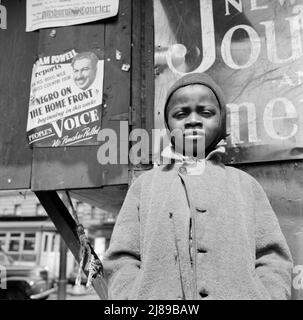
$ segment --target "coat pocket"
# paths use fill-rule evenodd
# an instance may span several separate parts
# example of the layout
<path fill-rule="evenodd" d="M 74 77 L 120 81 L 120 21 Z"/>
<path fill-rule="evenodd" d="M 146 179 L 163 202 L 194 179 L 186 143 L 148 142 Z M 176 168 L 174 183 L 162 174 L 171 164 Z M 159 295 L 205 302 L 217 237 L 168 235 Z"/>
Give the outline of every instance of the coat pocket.
<path fill-rule="evenodd" d="M 140 288 L 141 284 L 142 286 L 143 269 L 140 269 L 134 281 L 133 285 L 130 290 L 128 297 L 128 300 L 136 300 L 141 298 L 139 297 L 138 296 Z"/>
<path fill-rule="evenodd" d="M 255 284 L 257 288 L 258 294 L 258 300 L 271 300 L 271 298 L 266 288 L 260 278 L 256 272 L 257 271 L 253 271 L 253 277 Z"/>

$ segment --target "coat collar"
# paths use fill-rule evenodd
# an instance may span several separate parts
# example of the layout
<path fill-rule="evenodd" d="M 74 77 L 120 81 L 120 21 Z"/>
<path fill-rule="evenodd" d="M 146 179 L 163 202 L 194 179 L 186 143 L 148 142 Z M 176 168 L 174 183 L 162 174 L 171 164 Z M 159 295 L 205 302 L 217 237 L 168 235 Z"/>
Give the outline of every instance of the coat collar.
<path fill-rule="evenodd" d="M 184 156 L 180 153 L 176 152 L 171 144 L 164 149 L 161 154 L 165 162 L 165 163 L 169 163 L 174 162 L 187 168 L 187 173 L 190 175 L 200 175 L 204 172 L 206 165 L 207 161 L 222 162 L 222 157 L 226 150 L 222 144 L 223 140 L 216 146 L 216 148 L 208 154 L 206 158 L 199 158 Z"/>
<path fill-rule="evenodd" d="M 175 151 L 171 143 L 161 152 L 161 156 L 166 159 L 171 159 L 181 163 L 186 162 L 202 162 L 202 161 L 214 159 L 215 156 L 219 157 L 221 161 L 223 155 L 226 151 L 225 147 L 221 144 L 223 140 L 221 140 L 214 150 L 209 153 L 205 159 L 185 156 Z"/>

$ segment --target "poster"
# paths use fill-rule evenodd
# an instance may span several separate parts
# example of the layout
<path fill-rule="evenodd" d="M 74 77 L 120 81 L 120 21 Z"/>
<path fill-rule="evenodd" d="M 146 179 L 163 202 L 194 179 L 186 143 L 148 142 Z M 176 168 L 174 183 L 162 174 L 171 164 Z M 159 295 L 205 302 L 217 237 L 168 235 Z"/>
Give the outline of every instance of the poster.
<path fill-rule="evenodd" d="M 97 144 L 97 135 L 101 126 L 101 109 L 103 90 L 104 66 L 104 60 L 100 59 L 97 53 L 92 51 L 78 52 L 72 50 L 62 54 L 50 56 L 41 56 L 33 66 L 27 126 L 27 135 L 29 144 L 35 146 L 56 147 L 78 145 Z"/>
<path fill-rule="evenodd" d="M 163 110 L 166 93 L 172 83 L 186 73 L 195 72 L 206 72 L 223 88 L 227 102 L 227 127 L 229 135 L 226 141 L 227 155 L 226 163 L 254 162 L 303 158 L 303 0 L 226 0 L 222 1 L 208 0 L 193 0 L 189 2 L 178 0 L 154 0 L 155 52 L 155 120 L 156 128 L 164 128 L 163 117 Z"/>
<path fill-rule="evenodd" d="M 118 12 L 119 4 L 119 0 L 63 0 L 27 0 L 26 19 L 26 30 L 27 32 L 36 30 L 42 28 L 58 27 L 74 25 L 91 22 L 115 16 Z"/>

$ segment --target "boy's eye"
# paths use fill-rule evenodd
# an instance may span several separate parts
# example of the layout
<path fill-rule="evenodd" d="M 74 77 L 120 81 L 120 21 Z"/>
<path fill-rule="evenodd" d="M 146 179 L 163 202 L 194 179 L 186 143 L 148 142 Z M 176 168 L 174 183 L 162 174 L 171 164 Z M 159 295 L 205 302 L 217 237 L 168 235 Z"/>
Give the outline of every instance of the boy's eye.
<path fill-rule="evenodd" d="M 174 115 L 175 118 L 181 118 L 187 116 L 188 113 L 187 113 L 183 111 L 178 111 L 180 112 L 176 112 Z"/>
<path fill-rule="evenodd" d="M 199 114 L 203 115 L 201 116 L 209 117 L 213 115 L 213 112 L 204 110 L 205 111 L 201 111 Z"/>
<path fill-rule="evenodd" d="M 200 114 L 203 116 L 208 117 L 214 116 L 216 113 L 215 109 L 210 106 L 208 107 L 203 106 L 205 107 L 200 108 L 199 113 Z"/>
<path fill-rule="evenodd" d="M 207 106 L 200 106 L 202 107 L 198 107 L 195 112 L 202 117 L 208 118 L 214 116 L 216 113 L 215 109 Z M 176 118 L 177 119 L 182 119 L 189 116 L 191 113 L 195 111 L 185 109 L 183 110 L 175 110 L 177 111 L 173 112 L 172 117 Z"/>

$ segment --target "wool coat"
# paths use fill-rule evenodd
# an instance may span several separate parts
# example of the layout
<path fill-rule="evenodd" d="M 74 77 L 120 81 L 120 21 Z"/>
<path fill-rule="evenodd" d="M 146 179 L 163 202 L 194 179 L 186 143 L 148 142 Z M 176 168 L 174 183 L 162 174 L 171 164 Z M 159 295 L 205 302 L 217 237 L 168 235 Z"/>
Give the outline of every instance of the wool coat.
<path fill-rule="evenodd" d="M 290 297 L 292 260 L 290 252 L 275 215 L 263 189 L 255 179 L 241 170 L 224 165 L 215 157 L 205 160 L 205 168 L 202 174 L 190 176 L 182 163 L 175 163 L 155 168 L 139 176 L 130 187 L 116 222 L 109 247 L 105 254 L 103 261 L 104 268 L 108 277 L 109 299 L 139 299 L 143 300 L 154 299 L 172 300 L 223 299 L 286 299 Z"/>

